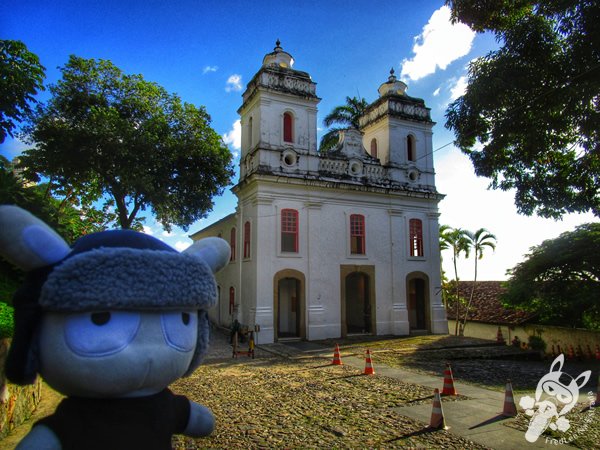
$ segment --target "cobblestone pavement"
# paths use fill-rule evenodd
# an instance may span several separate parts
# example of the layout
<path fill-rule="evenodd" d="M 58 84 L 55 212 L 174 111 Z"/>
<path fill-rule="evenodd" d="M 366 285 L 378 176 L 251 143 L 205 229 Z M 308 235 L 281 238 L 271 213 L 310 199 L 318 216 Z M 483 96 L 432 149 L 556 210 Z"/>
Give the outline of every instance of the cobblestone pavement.
<path fill-rule="evenodd" d="M 331 366 L 332 341 L 320 342 L 322 351 L 296 351 L 293 345 L 272 344 L 258 347 L 254 360 L 244 356 L 233 360 L 227 338 L 216 332 L 206 361 L 191 377 L 177 382 L 173 389 L 211 408 L 217 419 L 217 428 L 210 438 L 194 439 L 178 436 L 173 441 L 175 449 L 226 448 L 438 448 L 474 449 L 485 448 L 449 431 L 428 431 L 425 423 L 402 416 L 400 406 L 410 406 L 432 402 L 431 389 L 379 375 L 363 376 L 362 370 L 346 366 Z M 427 336 L 419 339 L 340 340 L 343 355 L 363 355 L 365 348 L 372 348 L 378 363 L 441 376 L 445 361 L 452 361 L 455 379 L 503 389 L 506 378 L 511 377 L 518 386 L 528 390 L 534 388 L 541 375 L 547 373 L 550 361 L 531 360 L 533 355 L 526 353 L 509 354 L 515 350 L 508 348 L 494 348 L 477 340 L 449 337 L 444 338 Z M 586 428 L 586 433 L 572 443 L 580 448 L 598 448 L 600 424 Z M 528 418 L 521 413 L 517 418 L 506 422 L 506 426 L 525 431 Z M 569 361 L 570 370 L 576 375 L 590 362 Z M 463 395 L 456 398 L 443 397 L 443 402 L 464 400 Z M 298 348 L 310 347 L 299 343 Z M 583 421 L 584 412 L 578 412 Z"/>
<path fill-rule="evenodd" d="M 214 334 L 205 363 L 190 377 L 173 384 L 173 390 L 211 408 L 217 419 L 217 428 L 211 437 L 198 439 L 176 436 L 173 440 L 174 449 L 220 448 L 224 449 L 281 448 L 412 448 L 476 449 L 485 448 L 449 431 L 427 431 L 426 424 L 401 415 L 402 407 L 418 405 L 425 407 L 432 402 L 431 389 L 382 376 L 377 368 L 379 364 L 400 367 L 441 377 L 445 361 L 453 362 L 454 379 L 488 386 L 503 383 L 509 374 L 515 384 L 529 390 L 549 368 L 550 361 L 495 359 L 508 349 L 498 348 L 485 351 L 482 343 L 464 338 L 427 336 L 420 338 L 384 339 L 367 337 L 339 340 L 343 355 L 363 356 L 365 348 L 372 348 L 377 375 L 364 377 L 361 370 L 347 366 L 330 365 L 335 340 L 315 344 L 320 351 L 295 350 L 293 345 L 276 344 L 256 347 L 255 360 L 244 356 L 232 359 L 232 350 L 225 335 L 217 330 Z M 586 422 L 589 417 L 600 418 L 600 407 L 591 414 L 578 405 L 568 417 L 583 432 L 570 443 L 578 448 L 600 448 L 600 420 Z M 598 374 L 598 363 L 568 361 L 565 365 L 573 376 L 588 368 L 593 370 L 590 389 L 594 389 Z M 21 426 L 9 439 L 0 442 L 0 448 L 11 449 L 27 431 L 27 426 Z M 516 419 L 506 421 L 506 426 L 525 432 L 529 419 L 521 413 Z M 58 400 L 44 395 L 43 403 L 50 412 Z M 453 401 L 457 406 L 465 397 L 443 398 L 443 402 Z M 549 437 L 560 438 L 560 434 L 548 433 Z"/>
<path fill-rule="evenodd" d="M 479 449 L 484 448 L 447 431 L 426 431 L 426 424 L 404 417 L 391 409 L 402 405 L 433 402 L 431 389 L 382 376 L 363 376 L 361 370 L 346 366 L 332 366 L 330 361 L 317 356 L 296 357 L 291 359 L 275 355 L 257 347 L 255 360 L 247 357 L 231 358 L 231 349 L 222 335 L 215 335 L 210 352 L 204 363 L 193 375 L 174 384 L 173 389 L 211 408 L 217 419 L 217 428 L 210 437 L 196 440 L 180 436 L 174 437 L 174 449 L 221 448 L 417 448 Z M 460 401 L 461 397 L 443 400 Z"/>

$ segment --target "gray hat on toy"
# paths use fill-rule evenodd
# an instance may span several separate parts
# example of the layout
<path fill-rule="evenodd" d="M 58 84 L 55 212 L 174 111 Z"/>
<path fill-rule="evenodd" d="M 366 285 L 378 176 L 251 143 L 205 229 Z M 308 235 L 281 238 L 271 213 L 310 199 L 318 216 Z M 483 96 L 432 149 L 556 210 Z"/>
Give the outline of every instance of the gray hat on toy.
<path fill-rule="evenodd" d="M 114 310 L 167 310 L 187 308 L 199 310 L 198 339 L 194 355 L 187 374 L 191 373 L 200 363 L 207 348 L 209 328 L 206 310 L 216 304 L 217 296 L 214 274 L 229 262 L 229 245 L 220 238 L 209 238 L 198 241 L 181 253 L 152 236 L 129 230 L 113 230 L 96 233 L 81 237 L 71 249 L 62 238 L 44 223 L 27 212 L 15 206 L 1 205 L 0 210 L 0 253 L 8 260 L 27 272 L 26 280 L 14 296 L 15 320 L 15 333 L 6 365 L 7 378 L 18 384 L 32 383 L 38 370 L 34 338 L 42 311 L 71 312 Z"/>

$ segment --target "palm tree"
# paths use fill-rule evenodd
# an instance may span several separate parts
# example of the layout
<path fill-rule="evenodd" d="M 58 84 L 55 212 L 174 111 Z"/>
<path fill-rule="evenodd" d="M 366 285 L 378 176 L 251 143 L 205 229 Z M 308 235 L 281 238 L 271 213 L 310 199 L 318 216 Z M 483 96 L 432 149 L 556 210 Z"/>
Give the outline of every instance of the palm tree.
<path fill-rule="evenodd" d="M 457 269 L 457 261 L 461 253 L 464 253 L 465 257 L 468 258 L 470 253 L 470 242 L 466 235 L 466 231 L 459 228 L 448 227 L 444 229 L 444 234 L 440 236 L 442 240 L 440 247 L 446 249 L 452 249 L 453 255 L 453 264 L 455 276 L 456 292 L 455 305 L 456 303 L 455 335 L 458 335 L 458 325 L 460 321 L 459 316 L 459 281 Z"/>
<path fill-rule="evenodd" d="M 478 260 L 483 259 L 483 253 L 486 247 L 490 248 L 493 252 L 496 247 L 496 236 L 483 227 L 474 232 L 465 231 L 465 237 L 468 239 L 470 248 L 474 251 L 475 256 L 474 271 L 474 277 L 469 299 L 465 312 L 463 323 L 461 329 L 461 336 L 463 333 L 466 325 L 469 309 L 473 299 L 477 280 Z"/>
<path fill-rule="evenodd" d="M 449 249 L 448 234 L 452 229 L 449 225 L 441 225 L 439 228 L 439 241 L 440 263 L 440 272 L 442 287 L 441 293 L 444 306 L 447 310 L 447 299 L 446 290 L 444 287 L 445 280 L 447 280 L 444 272 L 442 263 L 443 259 L 442 251 Z"/>
<path fill-rule="evenodd" d="M 339 135 L 339 131 L 348 128 L 359 129 L 359 119 L 365 111 L 368 105 L 367 101 L 363 98 L 351 97 L 346 97 L 346 104 L 335 107 L 322 121 L 327 128 L 333 125 L 341 125 L 332 128 L 322 136 L 320 143 L 320 152 L 325 153 L 332 148 L 337 143 Z"/>

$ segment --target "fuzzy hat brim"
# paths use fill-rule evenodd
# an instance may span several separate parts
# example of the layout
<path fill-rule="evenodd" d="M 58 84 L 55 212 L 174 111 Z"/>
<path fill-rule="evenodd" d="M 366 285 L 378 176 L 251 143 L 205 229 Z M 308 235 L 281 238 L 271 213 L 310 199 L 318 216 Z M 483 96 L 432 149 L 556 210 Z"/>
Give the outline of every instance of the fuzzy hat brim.
<path fill-rule="evenodd" d="M 56 266 L 43 286 L 39 302 L 42 310 L 61 312 L 78 312 L 110 309 L 121 310 L 133 309 L 140 310 L 165 310 L 185 308 L 208 309 L 216 304 L 216 286 L 211 269 L 205 262 L 192 256 L 169 251 L 103 247 L 74 255 Z"/>

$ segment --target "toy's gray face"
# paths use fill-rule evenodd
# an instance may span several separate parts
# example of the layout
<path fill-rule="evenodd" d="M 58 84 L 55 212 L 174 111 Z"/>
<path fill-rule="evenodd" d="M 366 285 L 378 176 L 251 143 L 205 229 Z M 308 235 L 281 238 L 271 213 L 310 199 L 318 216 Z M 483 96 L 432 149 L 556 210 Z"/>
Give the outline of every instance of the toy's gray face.
<path fill-rule="evenodd" d="M 148 395 L 158 392 L 183 375 L 189 366 L 196 346 L 198 329 L 198 314 L 196 310 L 148 312 L 132 311 L 104 311 L 66 314 L 62 313 L 48 313 L 43 316 L 39 340 L 40 372 L 49 385 L 65 395 L 88 397 L 122 397 Z"/>

